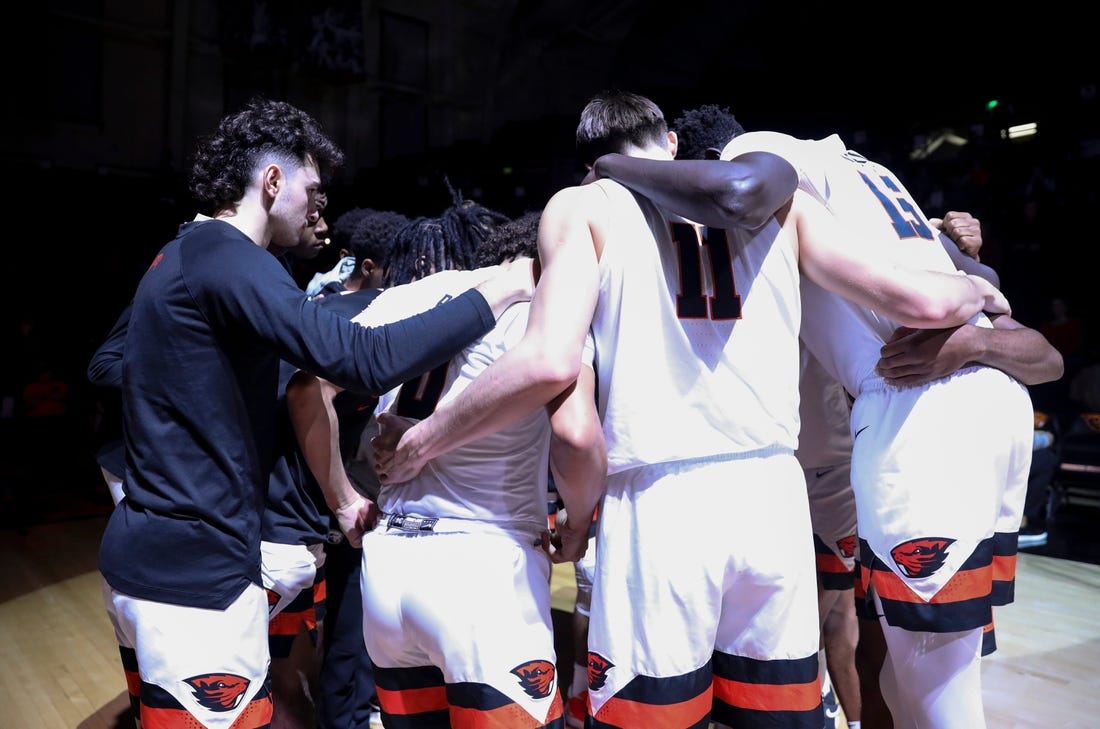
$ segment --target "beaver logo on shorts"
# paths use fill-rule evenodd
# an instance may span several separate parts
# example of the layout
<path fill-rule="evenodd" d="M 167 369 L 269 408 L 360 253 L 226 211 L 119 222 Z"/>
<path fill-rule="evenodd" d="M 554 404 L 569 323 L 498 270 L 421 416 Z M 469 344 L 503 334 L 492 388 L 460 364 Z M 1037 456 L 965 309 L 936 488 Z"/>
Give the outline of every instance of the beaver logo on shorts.
<path fill-rule="evenodd" d="M 519 684 L 528 695 L 536 700 L 546 698 L 550 695 L 554 685 L 555 671 L 555 665 L 547 660 L 538 659 L 529 661 L 512 668 L 511 673 L 519 677 Z"/>
<path fill-rule="evenodd" d="M 219 712 L 226 712 L 237 708 L 250 684 L 249 680 L 241 676 L 223 673 L 211 673 L 196 676 L 184 680 L 194 689 L 193 694 L 199 704 L 209 710 Z"/>
<path fill-rule="evenodd" d="M 267 601 L 268 605 L 269 615 L 274 611 L 280 600 L 280 595 L 275 591 L 271 589 L 267 589 L 266 592 Z"/>
<path fill-rule="evenodd" d="M 891 557 L 906 576 L 912 578 L 919 578 L 928 577 L 935 573 L 944 563 L 948 554 L 945 549 L 956 540 L 947 538 L 930 538 L 926 537 L 910 540 L 900 544 L 891 550 Z"/>
<path fill-rule="evenodd" d="M 587 661 L 587 676 L 590 690 L 600 690 L 604 685 L 607 678 L 607 672 L 615 666 L 608 660 L 595 652 L 589 651 Z"/>
<path fill-rule="evenodd" d="M 836 544 L 841 554 L 846 558 L 850 558 L 854 555 L 856 544 L 856 535 L 852 534 L 837 540 Z"/>

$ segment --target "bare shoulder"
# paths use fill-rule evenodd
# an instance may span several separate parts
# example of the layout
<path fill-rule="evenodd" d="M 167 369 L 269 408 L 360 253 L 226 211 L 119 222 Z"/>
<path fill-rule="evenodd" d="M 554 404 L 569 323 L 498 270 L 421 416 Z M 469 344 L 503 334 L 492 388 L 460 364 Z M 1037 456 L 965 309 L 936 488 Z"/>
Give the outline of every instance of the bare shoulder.
<path fill-rule="evenodd" d="M 567 187 L 563 188 L 554 194 L 548 202 L 546 208 L 555 207 L 561 208 L 578 207 L 582 208 L 593 205 L 601 205 L 607 201 L 607 193 L 600 181 L 592 183 Z"/>

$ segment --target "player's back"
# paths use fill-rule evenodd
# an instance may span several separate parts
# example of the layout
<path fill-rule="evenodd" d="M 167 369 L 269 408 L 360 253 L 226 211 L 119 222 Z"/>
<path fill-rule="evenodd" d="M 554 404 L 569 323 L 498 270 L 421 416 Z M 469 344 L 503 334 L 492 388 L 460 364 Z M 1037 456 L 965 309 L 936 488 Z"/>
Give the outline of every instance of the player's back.
<path fill-rule="evenodd" d="M 541 408 L 512 426 L 474 441 L 432 460 L 416 478 L 397 486 L 383 486 L 376 501 L 383 512 L 428 517 L 443 517 L 526 524 L 544 530 L 546 522 L 546 498 L 550 431 L 547 413 Z M 529 306 L 526 302 L 509 307 L 499 318 L 495 327 L 445 364 L 383 396 L 378 408 L 406 418 L 424 419 L 441 403 L 454 398 L 506 350 L 517 343 L 525 331 Z M 367 326 L 403 318 L 427 309 L 478 284 L 485 274 L 474 271 L 444 271 L 409 284 L 385 290 L 354 320 Z"/>
<path fill-rule="evenodd" d="M 821 201 L 854 237 L 875 246 L 906 268 L 952 272 L 957 270 L 940 241 L 940 236 L 896 175 L 886 167 L 848 149 L 836 134 L 821 140 L 803 140 L 772 132 L 751 132 L 732 140 L 722 154 L 726 159 L 754 148 L 777 152 L 789 160 L 799 172 L 799 188 Z M 866 379 L 873 378 L 881 347 L 900 323 L 826 290 L 803 276 L 801 287 L 803 306 L 802 339 L 830 374 L 835 375 L 854 396 Z"/>
<path fill-rule="evenodd" d="M 773 220 L 754 235 L 707 229 L 702 243 L 694 227 L 681 221 L 674 224 L 648 200 L 609 180 L 596 182 L 607 195 L 611 225 L 599 261 L 599 296 L 591 325 L 597 353 L 600 410 L 608 449 L 609 474 L 645 464 L 748 453 L 792 452 L 797 440 L 798 333 L 800 318 L 797 263 L 788 239 L 794 233 Z"/>

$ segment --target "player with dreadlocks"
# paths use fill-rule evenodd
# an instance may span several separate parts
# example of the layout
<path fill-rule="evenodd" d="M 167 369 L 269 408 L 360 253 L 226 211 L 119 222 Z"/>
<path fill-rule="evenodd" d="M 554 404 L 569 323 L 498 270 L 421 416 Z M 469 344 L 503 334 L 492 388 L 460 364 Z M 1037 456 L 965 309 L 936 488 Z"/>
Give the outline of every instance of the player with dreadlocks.
<path fill-rule="evenodd" d="M 461 193 L 445 178 L 453 203 L 436 218 L 418 217 L 398 231 L 387 262 L 383 282 L 386 287 L 415 281 L 433 272 L 448 270 L 469 270 L 476 267 L 476 250 L 496 226 L 508 220 L 507 216 L 487 208 L 474 201 L 464 199 Z"/>
<path fill-rule="evenodd" d="M 563 706 L 558 686 L 549 592 L 550 563 L 577 559 L 587 546 L 588 523 L 602 490 L 607 455 L 595 406 L 594 372 L 589 365 L 557 399 L 512 426 L 441 457 L 412 482 L 383 488 L 376 502 L 382 513 L 378 525 L 363 541 L 363 636 L 372 661 L 386 725 L 395 720 L 408 727 L 447 726 L 488 721 L 504 726 L 543 729 L 561 725 Z M 515 306 L 500 325 L 449 363 L 383 397 L 384 423 L 393 424 L 424 416 L 457 394 L 524 335 L 529 306 Z M 486 274 L 484 270 L 446 270 L 385 291 L 355 320 L 369 327 L 406 311 L 419 311 L 463 290 Z M 520 256 L 533 257 L 539 212 L 532 212 L 495 228 L 470 264 L 497 264 Z M 578 533 L 564 526 L 551 539 L 546 532 L 547 475 L 551 471 L 562 499 L 581 527 Z M 331 437 L 315 437 L 318 448 L 309 462 L 319 476 L 338 474 L 331 464 Z M 486 216 L 457 199 L 455 209 L 470 228 Z M 476 593 L 453 588 L 474 576 L 479 584 Z M 590 364 L 594 350 L 588 346 L 586 362 Z"/>

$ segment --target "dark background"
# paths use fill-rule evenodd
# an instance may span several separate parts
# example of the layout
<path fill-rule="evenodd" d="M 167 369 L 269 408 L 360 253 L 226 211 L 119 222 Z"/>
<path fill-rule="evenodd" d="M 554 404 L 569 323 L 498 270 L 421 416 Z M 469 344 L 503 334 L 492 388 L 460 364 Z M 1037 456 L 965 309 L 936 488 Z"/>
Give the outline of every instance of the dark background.
<path fill-rule="evenodd" d="M 850 146 L 895 168 L 929 215 L 967 209 L 983 221 L 983 260 L 997 268 L 1017 318 L 1034 327 L 1045 321 L 1052 297 L 1064 298 L 1089 332 L 1071 368 L 1096 360 L 1096 185 L 1100 148 L 1096 40 L 1082 10 L 1055 1 L 1024 8 L 941 2 L 906 5 L 699 0 L 659 3 L 648 0 L 284 1 L 219 3 L 212 0 L 45 0 L 16 9 L 4 46 L 6 134 L 2 135 L 10 221 L 3 267 L 4 395 L 17 416 L 21 386 L 45 366 L 70 387 L 71 438 L 81 445 L 98 412 L 84 381 L 84 368 L 156 251 L 193 212 L 186 193 L 185 172 L 194 141 L 255 94 L 285 99 L 313 113 L 347 153 L 347 164 L 330 183 L 329 223 L 352 206 L 391 209 L 408 215 L 435 214 L 449 204 L 444 175 L 468 196 L 511 216 L 540 206 L 560 187 L 578 182 L 584 171 L 574 156 L 573 132 L 580 109 L 593 93 L 613 86 L 649 95 L 674 119 L 682 110 L 709 102 L 729 107 L 747 129 L 773 129 L 809 138 L 839 133 Z M 1010 124 L 1038 122 L 1039 134 L 1018 141 L 1003 138 Z M 948 132 L 967 141 L 962 147 L 944 144 L 923 157 L 912 154 Z M 336 260 L 322 257 L 314 267 L 323 271 Z"/>

